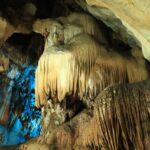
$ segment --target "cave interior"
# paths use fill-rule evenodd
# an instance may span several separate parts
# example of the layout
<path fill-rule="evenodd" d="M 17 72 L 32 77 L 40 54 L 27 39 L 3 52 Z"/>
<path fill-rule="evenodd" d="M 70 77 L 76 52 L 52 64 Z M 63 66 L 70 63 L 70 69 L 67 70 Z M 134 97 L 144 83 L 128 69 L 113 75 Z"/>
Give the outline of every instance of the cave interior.
<path fill-rule="evenodd" d="M 0 105 L 0 146 L 16 145 L 17 144 L 23 143 L 33 138 L 38 137 L 46 131 L 42 131 L 41 117 L 42 113 L 41 108 L 35 108 L 35 72 L 39 59 L 44 51 L 45 37 L 42 35 L 33 31 L 32 26 L 35 20 L 40 19 L 55 18 L 68 16 L 70 13 L 74 12 L 85 13 L 93 17 L 89 12 L 84 10 L 73 0 L 1 0 L 0 5 L 0 16 L 14 27 L 20 26 L 31 32 L 28 33 L 16 32 L 7 37 L 5 41 L 0 42 L 0 54 L 3 53 L 9 60 L 9 66 L 7 70 L 0 72 L 0 89 Z M 119 36 L 119 30 L 118 33 L 114 31 L 103 22 L 95 18 L 105 37 L 108 43 L 104 43 L 104 46 L 114 50 L 118 53 L 124 57 L 131 53 L 132 47 Z M 65 122 L 71 121 L 69 120 L 78 114 L 88 107 L 78 99 L 75 103 L 73 100 L 68 102 L 61 102 L 60 106 L 68 111 L 65 117 Z M 70 109 L 75 109 L 74 114 L 70 116 Z M 31 8 L 26 7 L 25 8 L 26 4 L 32 4 Z M 67 99 L 73 99 L 68 96 Z M 147 64 L 149 67 L 149 63 L 147 60 Z"/>

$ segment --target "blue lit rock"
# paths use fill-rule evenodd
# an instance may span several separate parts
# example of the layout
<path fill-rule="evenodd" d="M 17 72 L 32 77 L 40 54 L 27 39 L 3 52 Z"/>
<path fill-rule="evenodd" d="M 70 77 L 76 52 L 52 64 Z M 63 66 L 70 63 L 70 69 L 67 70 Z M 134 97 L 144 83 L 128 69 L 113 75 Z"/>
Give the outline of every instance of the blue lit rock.
<path fill-rule="evenodd" d="M 27 66 L 29 67 L 25 67 L 20 71 L 18 71 L 16 67 L 12 67 L 11 71 L 7 74 L 7 78 L 8 82 L 6 84 L 5 82 L 5 87 L 3 92 L 0 92 L 0 97 L 5 97 L 5 104 L 7 101 L 7 108 L 6 105 L 0 108 L 0 111 L 4 110 L 6 111 L 9 107 L 9 112 L 7 116 L 7 121 L 2 125 L 1 123 L 0 128 L 0 145 L 13 145 L 25 142 L 25 141 L 38 136 L 41 134 L 42 130 L 41 123 L 40 125 L 41 119 L 41 111 L 35 107 L 35 96 L 34 92 L 35 82 L 35 72 L 36 66 Z"/>

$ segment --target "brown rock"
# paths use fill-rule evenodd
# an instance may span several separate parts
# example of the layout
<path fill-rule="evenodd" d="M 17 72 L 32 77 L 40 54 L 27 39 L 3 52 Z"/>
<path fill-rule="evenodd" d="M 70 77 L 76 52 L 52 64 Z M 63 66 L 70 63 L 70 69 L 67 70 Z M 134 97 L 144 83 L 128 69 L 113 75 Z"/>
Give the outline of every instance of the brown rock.
<path fill-rule="evenodd" d="M 104 149 L 111 149 L 111 150 L 136 148 L 138 150 L 148 150 L 149 148 L 150 139 L 149 135 L 150 129 L 150 123 L 148 118 L 150 113 L 149 109 L 150 91 L 150 82 L 148 81 L 132 84 L 124 84 L 112 86 L 107 88 L 100 94 L 99 94 L 95 100 L 94 109 L 91 109 L 83 111 L 78 115 L 68 122 L 55 129 L 51 134 L 47 133 L 40 137 L 44 141 L 40 144 L 36 144 L 40 141 L 37 139 L 33 141 L 31 140 L 29 143 L 25 144 L 27 149 L 30 150 L 29 148 L 37 147 L 38 148 L 41 144 L 46 150 L 49 148 L 50 149 L 52 145 L 59 150 L 61 150 L 68 145 L 67 150 L 72 149 L 77 149 L 80 147 L 84 149 L 92 149 L 100 147 Z"/>
<path fill-rule="evenodd" d="M 9 66 L 9 58 L 7 57 L 6 56 L 2 50 L 2 45 L 0 48 L 0 72 L 4 72 L 4 71 L 8 70 Z"/>

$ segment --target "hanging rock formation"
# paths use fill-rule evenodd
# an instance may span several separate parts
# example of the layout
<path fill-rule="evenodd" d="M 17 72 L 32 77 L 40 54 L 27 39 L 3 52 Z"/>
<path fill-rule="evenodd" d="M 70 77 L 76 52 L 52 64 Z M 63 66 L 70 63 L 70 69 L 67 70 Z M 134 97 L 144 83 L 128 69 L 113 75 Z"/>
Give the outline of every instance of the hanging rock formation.
<path fill-rule="evenodd" d="M 46 28 L 47 35 L 44 52 L 39 60 L 38 66 L 36 72 L 36 103 L 37 107 L 44 106 L 49 98 L 53 99 L 56 98 L 60 102 L 68 95 L 73 95 L 78 96 L 82 99 L 93 99 L 106 87 L 113 84 L 117 83 L 128 82 L 130 83 L 145 80 L 149 78 L 149 70 L 147 69 L 146 62 L 143 58 L 140 58 L 140 61 L 136 61 L 136 53 L 134 54 L 135 49 L 131 50 L 131 54 L 128 52 L 126 52 L 124 57 L 119 53 L 112 49 L 106 47 L 101 44 L 95 39 L 97 34 L 95 29 L 93 32 L 92 27 L 96 26 L 96 22 L 87 19 L 86 25 L 79 21 L 80 26 L 72 25 L 60 25 L 57 21 L 53 20 L 42 20 L 42 25 L 39 31 L 43 33 Z M 71 20 L 71 16 L 64 18 L 58 18 L 64 21 Z M 72 19 L 77 19 L 80 14 L 73 14 Z M 33 28 L 38 29 L 39 25 L 38 24 Z M 87 18 L 88 15 L 84 16 Z M 135 55 L 133 57 L 132 53 Z"/>
<path fill-rule="evenodd" d="M 143 54 L 146 59 L 150 61 L 150 49 L 149 51 L 150 43 L 150 38 L 149 34 L 150 26 L 149 21 L 150 23 L 150 11 L 149 7 L 150 5 L 150 1 L 148 0 L 114 0 L 110 1 L 100 0 L 76 0 L 77 3 L 87 11 L 89 12 L 98 19 L 102 20 L 107 26 L 111 27 L 114 31 L 118 33 L 118 37 L 119 36 L 132 46 L 137 45 L 141 47 L 142 47 Z"/>

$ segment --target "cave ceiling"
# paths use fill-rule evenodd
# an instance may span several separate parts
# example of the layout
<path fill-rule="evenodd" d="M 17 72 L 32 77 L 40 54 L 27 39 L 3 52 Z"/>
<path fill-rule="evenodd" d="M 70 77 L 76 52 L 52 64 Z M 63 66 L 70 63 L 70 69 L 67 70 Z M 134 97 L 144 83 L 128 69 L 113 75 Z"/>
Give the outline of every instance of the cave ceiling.
<path fill-rule="evenodd" d="M 59 0 L 54 1 L 46 0 L 45 1 L 39 0 L 41 1 L 33 0 L 29 1 L 21 0 L 23 1 L 14 0 L 16 1 L 8 0 L 2 0 L 0 8 L 1 21 L 4 17 L 9 23 L 9 31 L 4 40 L 11 36 L 12 33 L 15 32 L 29 33 L 32 29 L 32 24 L 36 18 L 54 18 L 67 15 L 72 11 L 85 11 L 104 23 L 107 26 L 113 30 L 114 34 L 118 39 L 120 39 L 132 47 L 138 46 L 142 49 L 143 55 L 146 59 L 150 61 L 150 49 L 149 51 L 150 43 L 150 33 L 149 35 L 150 29 L 150 9 L 149 11 L 150 1 L 148 0 L 114 0 L 110 1 L 106 0 L 65 0 L 57 1 Z M 5 26 L 2 20 L 0 26 L 1 33 L 0 31 L 0 37 L 4 34 L 3 26 Z M 29 2 L 34 5 L 28 7 Z"/>
<path fill-rule="evenodd" d="M 149 7 L 150 5 L 150 1 L 148 0 L 111 0 L 113 1 L 105 0 L 87 0 L 85 1 L 77 0 L 78 4 L 80 4 L 84 9 L 88 11 L 92 14 L 97 18 L 101 20 L 110 27 L 121 36 L 121 38 L 125 40 L 129 45 L 133 46 L 136 44 L 142 48 L 143 53 L 144 57 L 148 60 L 150 60 L 150 49 L 149 51 L 150 43 L 150 33 L 149 35 L 150 29 L 150 11 Z"/>

